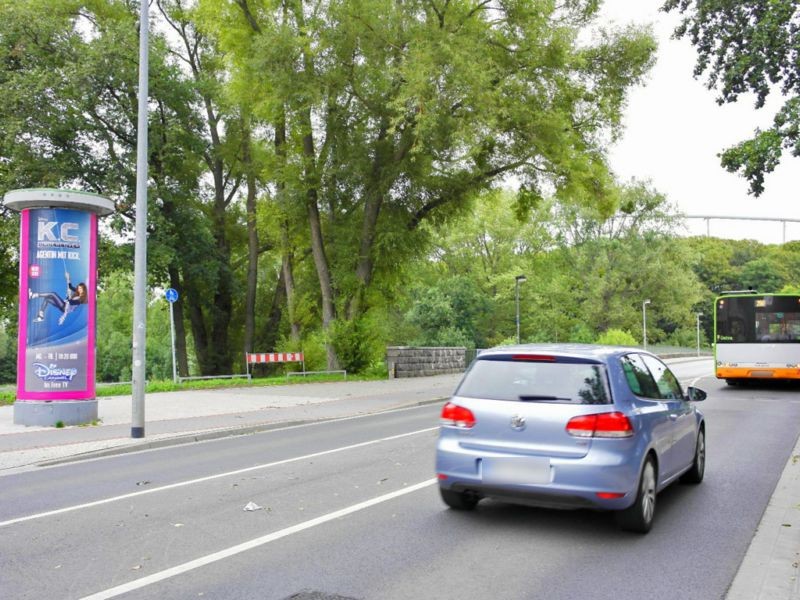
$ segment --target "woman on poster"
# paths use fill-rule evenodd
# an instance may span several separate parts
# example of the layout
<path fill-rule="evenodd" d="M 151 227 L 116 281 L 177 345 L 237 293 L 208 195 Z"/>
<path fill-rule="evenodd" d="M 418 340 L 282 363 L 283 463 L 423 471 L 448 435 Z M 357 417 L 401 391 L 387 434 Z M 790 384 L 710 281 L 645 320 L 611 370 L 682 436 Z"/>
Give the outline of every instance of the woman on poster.
<path fill-rule="evenodd" d="M 88 296 L 86 284 L 82 282 L 75 286 L 71 284 L 69 272 L 65 272 L 67 286 L 66 299 L 62 299 L 56 292 L 51 292 L 37 293 L 29 289 L 29 300 L 36 299 L 42 299 L 37 316 L 32 322 L 42 322 L 45 318 L 45 311 L 48 306 L 54 306 L 62 313 L 57 321 L 59 325 L 63 324 L 67 315 L 79 306 L 88 302 Z"/>

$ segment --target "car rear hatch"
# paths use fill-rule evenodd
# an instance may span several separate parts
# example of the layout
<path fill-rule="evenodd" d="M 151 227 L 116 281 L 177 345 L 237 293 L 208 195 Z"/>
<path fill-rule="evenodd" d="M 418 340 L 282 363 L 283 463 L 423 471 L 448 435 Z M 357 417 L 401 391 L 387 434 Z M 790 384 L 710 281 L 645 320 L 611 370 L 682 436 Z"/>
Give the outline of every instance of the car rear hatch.
<path fill-rule="evenodd" d="M 592 436 L 568 430 L 568 425 L 576 419 L 580 420 L 587 415 L 613 412 L 605 368 L 601 362 L 583 358 L 565 356 L 516 354 L 494 354 L 477 359 L 460 385 L 451 402 L 470 410 L 474 417 L 474 424 L 459 437 L 459 445 L 465 449 L 507 456 L 540 456 L 552 458 L 580 458 L 586 455 L 591 447 Z"/>

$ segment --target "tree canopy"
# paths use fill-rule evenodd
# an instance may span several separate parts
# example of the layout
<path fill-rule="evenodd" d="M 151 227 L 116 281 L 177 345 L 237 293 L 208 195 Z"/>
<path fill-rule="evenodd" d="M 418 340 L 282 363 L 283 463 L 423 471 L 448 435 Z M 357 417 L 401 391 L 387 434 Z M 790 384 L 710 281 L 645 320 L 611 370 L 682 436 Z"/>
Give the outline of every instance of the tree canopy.
<path fill-rule="evenodd" d="M 753 136 L 725 150 L 721 155 L 721 163 L 728 171 L 738 172 L 748 180 L 750 192 L 758 197 L 764 190 L 764 177 L 777 167 L 785 149 L 794 157 L 800 156 L 800 27 L 800 2 L 792 0 L 667 0 L 662 7 L 666 11 L 676 11 L 684 16 L 674 35 L 688 38 L 696 49 L 698 56 L 694 72 L 696 76 L 707 75 L 707 87 L 719 91 L 719 104 L 739 101 L 741 94 L 754 93 L 756 108 L 762 108 L 768 96 L 780 93 L 783 103 L 775 115 L 772 126 L 764 130 L 756 129 Z"/>
<path fill-rule="evenodd" d="M 609 144 L 621 134 L 621 116 L 629 90 L 641 81 L 654 60 L 655 43 L 647 28 L 604 29 L 597 23 L 598 0 L 321 0 L 158 0 L 152 3 L 150 57 L 148 268 L 152 296 L 148 332 L 148 378 L 165 375 L 166 305 L 158 291 L 171 286 L 181 293 L 174 306 L 179 373 L 209 375 L 241 371 L 243 351 L 304 351 L 309 368 L 379 369 L 386 344 L 461 344 L 484 347 L 514 338 L 515 278 L 520 274 L 521 335 L 527 341 L 637 339 L 642 298 L 651 298 L 652 342 L 694 339 L 693 313 L 707 303 L 714 286 L 753 284 L 764 288 L 798 284 L 796 249 L 709 240 L 676 240 L 679 224 L 674 207 L 647 183 L 618 184 L 605 161 Z M 119 212 L 102 224 L 98 310 L 98 373 L 105 379 L 129 378 L 130 283 L 135 172 L 138 3 L 131 0 L 0 0 L 0 192 L 22 187 L 77 187 L 113 198 Z M 17 228 L 12 214 L 3 209 L 0 236 L 0 379 L 12 372 L 16 328 Z"/>

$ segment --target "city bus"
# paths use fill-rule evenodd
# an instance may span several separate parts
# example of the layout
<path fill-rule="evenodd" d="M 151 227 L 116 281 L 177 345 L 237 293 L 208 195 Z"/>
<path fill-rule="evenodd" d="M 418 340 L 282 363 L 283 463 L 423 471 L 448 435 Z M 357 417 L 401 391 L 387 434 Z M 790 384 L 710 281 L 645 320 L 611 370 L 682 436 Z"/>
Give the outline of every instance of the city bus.
<path fill-rule="evenodd" d="M 730 386 L 749 380 L 781 379 L 786 380 L 800 380 L 800 294 L 761 294 L 747 291 L 726 293 L 716 298 L 714 312 L 715 370 L 717 378 L 725 380 Z"/>

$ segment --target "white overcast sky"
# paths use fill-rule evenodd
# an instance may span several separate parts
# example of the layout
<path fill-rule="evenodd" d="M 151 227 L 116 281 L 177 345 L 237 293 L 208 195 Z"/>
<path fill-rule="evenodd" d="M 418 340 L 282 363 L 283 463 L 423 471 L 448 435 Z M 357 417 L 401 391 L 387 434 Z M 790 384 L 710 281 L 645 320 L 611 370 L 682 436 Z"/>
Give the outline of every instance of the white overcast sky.
<path fill-rule="evenodd" d="M 758 199 L 748 194 L 748 183 L 744 178 L 727 172 L 721 167 L 717 153 L 750 136 L 756 127 L 768 128 L 780 98 L 760 110 L 755 110 L 752 96 L 741 97 L 736 104 L 717 105 L 717 92 L 705 88 L 704 81 L 692 77 L 697 53 L 687 40 L 672 40 L 671 34 L 679 19 L 677 14 L 659 12 L 662 0 L 605 0 L 602 12 L 604 21 L 620 26 L 632 23 L 651 23 L 659 43 L 658 59 L 644 86 L 632 90 L 624 121 L 626 134 L 610 153 L 611 166 L 622 182 L 632 178 L 647 179 L 686 215 L 717 215 L 800 219 L 800 160 L 785 153 L 781 165 L 765 179 L 765 191 Z M 784 229 L 780 223 L 712 221 L 710 225 L 711 236 L 756 240 L 766 243 L 781 243 Z M 689 234 L 706 234 L 706 222 L 691 219 L 687 224 Z M 786 240 L 800 240 L 800 223 L 789 223 L 786 227 Z"/>

